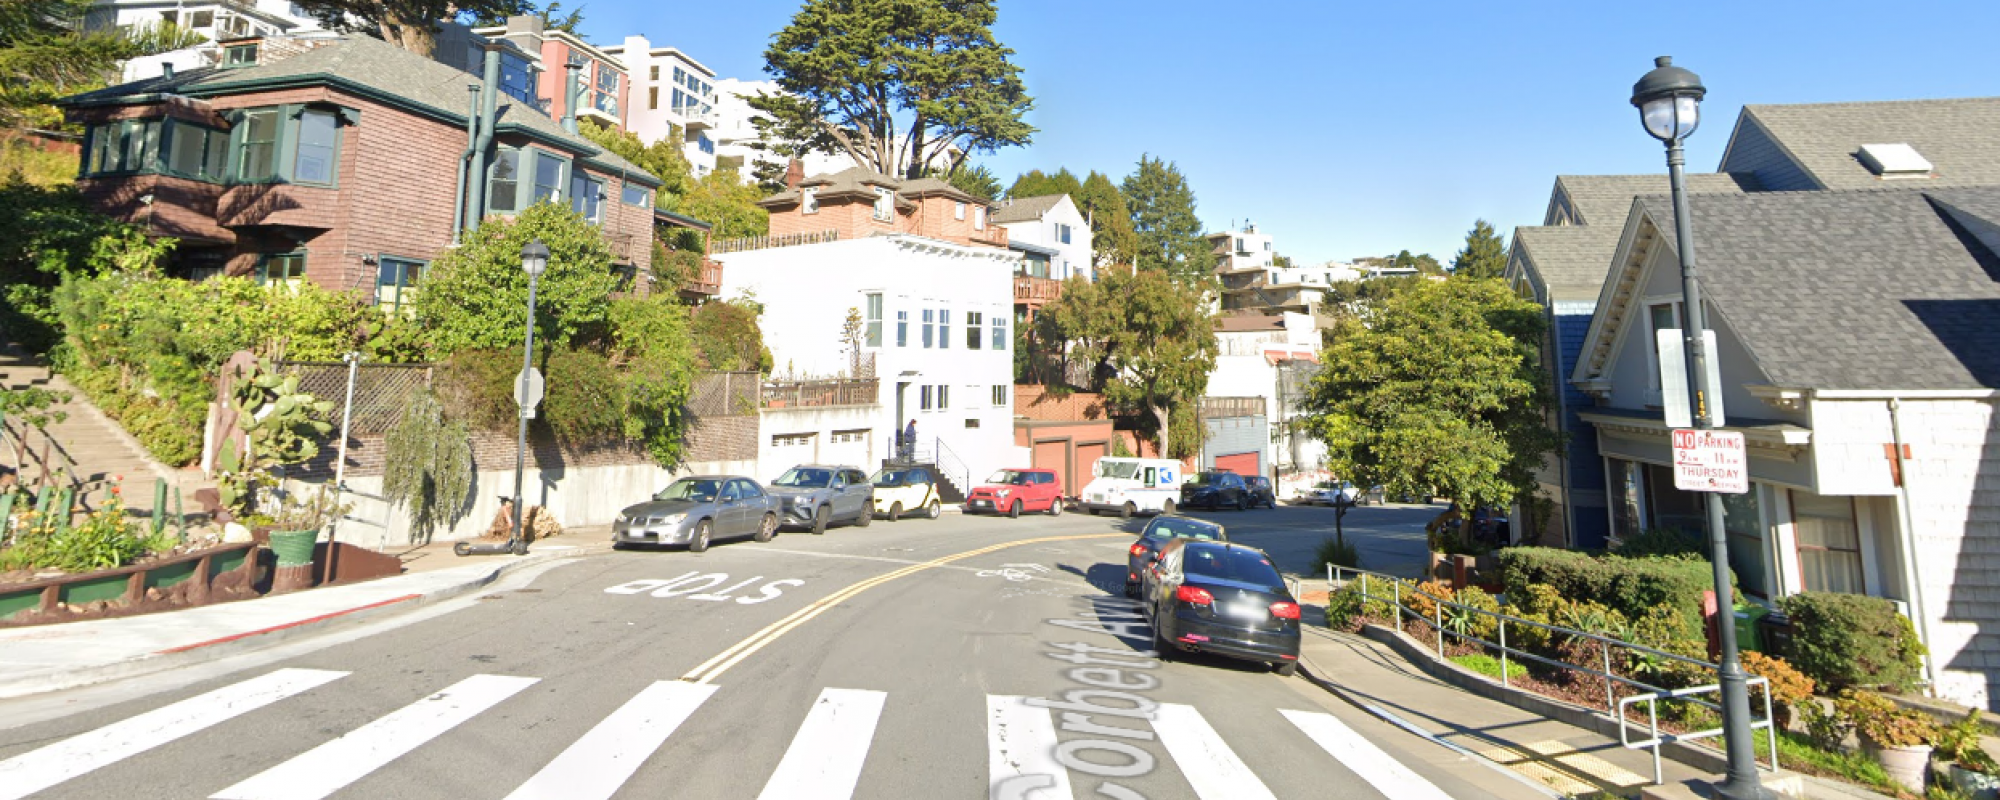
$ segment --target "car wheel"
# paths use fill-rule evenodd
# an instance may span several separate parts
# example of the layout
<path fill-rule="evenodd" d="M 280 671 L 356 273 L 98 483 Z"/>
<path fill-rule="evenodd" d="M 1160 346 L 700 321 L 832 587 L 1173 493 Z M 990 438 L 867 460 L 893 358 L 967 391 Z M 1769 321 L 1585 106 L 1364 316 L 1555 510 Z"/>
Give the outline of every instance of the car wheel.
<path fill-rule="evenodd" d="M 1127 501 L 1121 508 L 1119 514 L 1120 518 L 1124 519 L 1128 519 L 1132 517 L 1136 511 L 1134 503 Z"/>
<path fill-rule="evenodd" d="M 1243 497 L 1239 496 L 1235 499 L 1234 510 L 1235 510 L 1240 512 L 1246 510 L 1246 502 Z"/>
<path fill-rule="evenodd" d="M 820 535 L 824 534 L 830 521 L 831 513 L 829 506 L 822 505 L 816 510 L 814 520 L 811 531 L 814 535 Z"/>
<path fill-rule="evenodd" d="M 893 503 L 888 512 L 888 520 L 892 522 L 898 522 L 903 512 L 903 506 L 899 501 Z"/>
<path fill-rule="evenodd" d="M 1018 519 L 1023 509 L 1022 501 L 1017 499 L 1009 506 L 1008 515 L 1010 519 Z"/>
<path fill-rule="evenodd" d="M 1170 499 L 1163 501 L 1162 513 L 1171 514 L 1176 511 L 1176 505 L 1174 501 Z"/>
<path fill-rule="evenodd" d="M 1275 497 L 1267 500 L 1266 505 L 1267 509 L 1275 510 L 1276 504 Z"/>
<path fill-rule="evenodd" d="M 623 542 L 613 542 L 611 546 L 614 551 L 622 551 L 630 549 L 629 545 Z"/>
<path fill-rule="evenodd" d="M 933 520 L 939 519 L 942 514 L 941 501 L 934 499 L 927 505 L 927 518 Z"/>
<path fill-rule="evenodd" d="M 1284 677 L 1292 677 L 1296 675 L 1297 671 L 1297 662 L 1293 661 L 1286 661 L 1276 665 L 1275 670 L 1278 675 Z"/>
<path fill-rule="evenodd" d="M 689 552 L 700 553 L 706 551 L 709 547 L 712 529 L 712 521 L 704 519 L 698 523 L 689 546 Z"/>
<path fill-rule="evenodd" d="M 868 527 L 872 522 L 874 516 L 871 503 L 864 506 L 863 510 L 859 515 L 855 523 L 857 527 Z"/>
<path fill-rule="evenodd" d="M 1058 497 L 1052 499 L 1047 513 L 1051 516 L 1060 516 L 1064 511 L 1062 498 Z"/>
<path fill-rule="evenodd" d="M 758 542 L 769 542 L 774 538 L 778 523 L 776 514 L 767 512 L 763 517 L 754 538 Z"/>

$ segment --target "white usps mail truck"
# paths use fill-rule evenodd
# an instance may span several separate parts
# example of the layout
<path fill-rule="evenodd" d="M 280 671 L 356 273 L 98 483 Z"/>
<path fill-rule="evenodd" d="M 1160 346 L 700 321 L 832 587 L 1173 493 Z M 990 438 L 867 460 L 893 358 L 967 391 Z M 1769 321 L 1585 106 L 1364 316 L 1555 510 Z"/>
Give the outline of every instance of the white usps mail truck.
<path fill-rule="evenodd" d="M 1125 518 L 1137 513 L 1173 513 L 1184 478 L 1182 464 L 1176 460 L 1121 457 L 1103 457 L 1093 467 L 1093 478 L 1081 493 L 1079 506 L 1089 513 L 1114 512 Z"/>

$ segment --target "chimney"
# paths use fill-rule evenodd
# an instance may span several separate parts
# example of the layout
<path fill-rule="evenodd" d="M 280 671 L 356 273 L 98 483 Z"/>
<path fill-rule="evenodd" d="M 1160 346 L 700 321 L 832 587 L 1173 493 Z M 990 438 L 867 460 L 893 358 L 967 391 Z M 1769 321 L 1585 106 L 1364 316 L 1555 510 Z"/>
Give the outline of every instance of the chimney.
<path fill-rule="evenodd" d="M 578 106 L 581 91 L 580 76 L 583 65 L 569 62 L 566 66 L 564 115 L 561 121 L 563 129 L 573 134 L 578 133 Z"/>
<path fill-rule="evenodd" d="M 797 159 L 790 159 L 785 175 L 785 182 L 788 189 L 797 190 L 804 177 L 803 163 Z"/>

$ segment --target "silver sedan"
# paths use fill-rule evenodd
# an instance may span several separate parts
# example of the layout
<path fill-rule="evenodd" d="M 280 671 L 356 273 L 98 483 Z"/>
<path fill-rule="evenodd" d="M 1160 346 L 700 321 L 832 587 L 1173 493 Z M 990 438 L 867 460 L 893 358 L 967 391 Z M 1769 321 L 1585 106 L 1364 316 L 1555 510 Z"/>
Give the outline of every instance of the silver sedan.
<path fill-rule="evenodd" d="M 740 476 L 694 476 L 678 479 L 649 501 L 624 508 L 612 525 L 613 546 L 636 544 L 659 545 L 686 545 L 691 552 L 703 552 L 714 539 L 751 537 L 760 542 L 770 541 L 778 526 L 779 502 L 753 479 Z"/>

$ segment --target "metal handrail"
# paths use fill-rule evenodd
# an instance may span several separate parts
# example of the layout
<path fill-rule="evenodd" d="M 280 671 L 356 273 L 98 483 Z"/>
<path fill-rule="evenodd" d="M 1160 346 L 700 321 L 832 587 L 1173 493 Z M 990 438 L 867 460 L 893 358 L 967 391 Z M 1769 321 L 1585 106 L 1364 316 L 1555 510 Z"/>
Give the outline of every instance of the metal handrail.
<path fill-rule="evenodd" d="M 1606 712 L 1617 714 L 1622 744 L 1629 749 L 1652 749 L 1656 785 L 1662 782 L 1659 746 L 1671 741 L 1690 741 L 1720 735 L 1722 728 L 1683 734 L 1662 734 L 1658 727 L 1657 700 L 1680 698 L 1711 710 L 1721 711 L 1720 705 L 1694 696 L 1719 691 L 1719 684 L 1673 690 L 1618 675 L 1612 671 L 1610 649 L 1614 646 L 1696 666 L 1719 674 L 1720 665 L 1586 631 L 1549 624 L 1452 602 L 1415 588 L 1410 591 L 1432 601 L 1433 618 L 1410 614 L 1435 630 L 1437 658 L 1445 661 L 1444 648 L 1446 633 L 1499 651 L 1501 685 L 1511 687 L 1509 655 L 1563 669 L 1605 678 Z M 1602 662 L 1602 671 L 1508 647 L 1507 624 L 1523 625 L 1598 643 Z M 1395 610 L 1398 629 L 1407 610 L 1403 605 L 1403 579 L 1381 573 L 1330 564 L 1326 564 L 1329 599 L 1339 584 L 1345 586 L 1348 572 L 1360 576 L 1360 597 L 1365 601 L 1388 601 Z M 1497 642 L 1444 628 L 1444 609 L 1448 607 L 1497 619 Z M 1771 695 L 1766 677 L 1749 676 L 1748 686 L 1764 685 L 1765 714 L 1763 720 L 1754 722 L 1750 728 L 1766 730 L 1771 760 L 1770 771 L 1778 771 L 1777 727 L 1773 723 Z M 1649 703 L 1649 739 L 1633 743 L 1627 731 L 1626 707 L 1641 701 Z M 1392 597 L 1369 594 L 1369 577 L 1389 580 L 1394 588 Z M 1621 699 L 1615 696 L 1614 681 L 1647 691 Z"/>
<path fill-rule="evenodd" d="M 935 464 L 939 470 L 955 473 L 952 477 L 963 477 L 962 481 L 956 482 L 962 491 L 969 491 L 972 486 L 969 468 L 961 458 L 945 444 L 942 438 L 938 438 L 933 456 Z M 950 459 L 949 465 L 945 460 L 948 455 Z"/>

